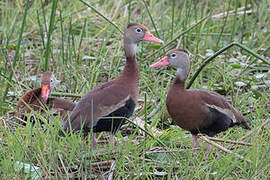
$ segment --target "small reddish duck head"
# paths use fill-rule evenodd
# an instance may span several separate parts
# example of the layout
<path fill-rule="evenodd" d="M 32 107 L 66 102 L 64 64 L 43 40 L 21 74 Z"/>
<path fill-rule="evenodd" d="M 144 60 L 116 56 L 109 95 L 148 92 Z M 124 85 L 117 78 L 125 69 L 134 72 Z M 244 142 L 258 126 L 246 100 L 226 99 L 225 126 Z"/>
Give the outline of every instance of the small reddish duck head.
<path fill-rule="evenodd" d="M 166 54 L 167 55 L 157 62 L 151 65 L 151 67 L 170 66 L 175 67 L 177 70 L 177 77 L 181 80 L 186 80 L 190 70 L 190 63 L 189 56 L 191 55 L 189 52 L 189 51 L 182 49 L 172 49 Z"/>
<path fill-rule="evenodd" d="M 141 41 L 146 41 L 150 42 L 163 43 L 163 41 L 159 39 L 152 35 L 146 27 L 142 25 L 135 23 L 130 23 L 127 27 L 127 28 L 124 34 L 124 45 L 126 50 L 127 56 L 131 56 L 135 55 L 136 51 L 136 44 Z"/>
<path fill-rule="evenodd" d="M 41 93 L 41 97 L 46 101 L 47 100 L 49 95 L 51 91 L 56 85 L 59 82 L 55 77 L 52 72 L 44 72 L 43 74 L 42 72 L 41 83 L 41 89 L 42 89 Z"/>

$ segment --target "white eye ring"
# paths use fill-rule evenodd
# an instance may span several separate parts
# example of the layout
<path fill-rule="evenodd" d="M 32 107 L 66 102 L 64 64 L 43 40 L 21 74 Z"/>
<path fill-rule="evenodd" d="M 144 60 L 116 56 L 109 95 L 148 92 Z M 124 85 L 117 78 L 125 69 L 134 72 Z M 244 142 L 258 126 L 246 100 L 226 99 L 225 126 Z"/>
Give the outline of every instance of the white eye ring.
<path fill-rule="evenodd" d="M 170 56 L 172 57 L 170 58 L 175 58 L 176 57 L 176 53 L 172 53 Z"/>
<path fill-rule="evenodd" d="M 139 33 L 143 32 L 142 31 L 142 29 L 140 28 L 136 28 L 136 32 Z"/>

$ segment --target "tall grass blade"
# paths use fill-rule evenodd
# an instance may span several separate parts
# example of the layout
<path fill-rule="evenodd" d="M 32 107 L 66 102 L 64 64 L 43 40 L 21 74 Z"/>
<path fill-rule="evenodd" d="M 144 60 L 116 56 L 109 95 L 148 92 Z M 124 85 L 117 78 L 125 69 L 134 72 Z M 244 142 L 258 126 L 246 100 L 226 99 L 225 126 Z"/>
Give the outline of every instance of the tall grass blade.
<path fill-rule="evenodd" d="M 14 70 L 15 69 L 16 69 L 17 62 L 19 58 L 20 46 L 21 46 L 22 36 L 24 31 L 26 20 L 28 9 L 29 4 L 29 0 L 27 0 L 26 3 L 26 7 L 24 11 L 23 19 L 21 27 L 18 41 L 16 46 L 16 50 L 12 66 Z M 10 85 L 9 83 L 6 83 L 6 87 L 4 92 L 3 101 L 5 101 L 6 96 L 8 92 Z M 13 71 L 10 71 L 9 78 L 8 77 L 8 82 L 11 82 L 13 75 Z"/>
<path fill-rule="evenodd" d="M 15 25 L 17 21 L 18 15 L 16 15 L 12 23 L 10 32 L 7 34 L 6 39 L 6 46 L 9 46 L 10 38 L 11 40 L 12 34 L 13 34 L 16 27 Z M 0 24 L 1 26 L 1 22 Z"/>
<path fill-rule="evenodd" d="M 153 26 L 154 26 L 155 31 L 158 37 L 159 39 L 160 37 L 160 36 L 157 30 L 157 28 L 154 21 L 150 11 L 147 4 L 145 0 L 143 0 L 143 2 L 145 6 L 146 9 L 151 21 Z"/>
<path fill-rule="evenodd" d="M 173 0 L 172 3 L 172 8 L 171 21 L 171 39 L 173 39 L 174 31 L 174 16 L 175 4 L 175 0 Z"/>
<path fill-rule="evenodd" d="M 236 34 L 237 20 L 237 18 L 238 8 L 236 4 L 235 7 L 234 14 L 233 23 L 232 27 L 233 27 L 231 34 L 231 40 L 229 41 L 233 42 L 234 39 Z M 235 4 L 239 3 L 237 2 L 235 2 Z"/>
<path fill-rule="evenodd" d="M 78 48 L 77 53 L 77 64 L 79 61 L 81 49 L 83 38 L 85 31 L 87 20 L 86 18 L 84 21 L 84 22 L 82 30 L 80 35 L 80 39 Z"/>
<path fill-rule="evenodd" d="M 218 46 L 223 33 L 226 25 L 227 23 L 227 21 L 230 9 L 231 0 L 230 0 L 228 6 L 228 7 L 225 18 L 221 31 L 217 41 L 217 46 Z"/>
<path fill-rule="evenodd" d="M 62 62 L 64 65 L 66 61 L 65 58 L 66 60 L 65 56 L 64 43 L 64 35 L 63 20 L 64 22 L 62 15 L 62 11 L 60 11 L 60 24 L 61 38 L 61 50 Z"/>
<path fill-rule="evenodd" d="M 94 12 L 98 14 L 108 22 L 116 28 L 119 32 L 123 34 L 123 32 L 117 25 L 104 15 L 97 9 L 93 6 L 87 3 L 83 0 L 78 0 L 80 1 L 88 7 L 92 9 Z"/>
<path fill-rule="evenodd" d="M 246 13 L 248 5 L 248 0 L 245 0 L 245 4 L 244 15 L 242 19 L 242 26 L 241 30 L 242 28 L 241 35 L 241 39 L 240 43 L 242 44 L 243 43 L 244 35 L 244 31 L 246 28 L 245 20 L 246 18 Z"/>
<path fill-rule="evenodd" d="M 44 71 L 48 71 L 49 69 L 49 55 L 51 51 L 50 52 L 51 37 L 54 29 L 54 25 L 56 12 L 58 0 L 53 0 L 52 9 L 50 19 L 49 31 L 48 34 L 46 47 L 45 54 L 45 64 Z"/>
<path fill-rule="evenodd" d="M 39 27 L 41 39 L 42 41 L 43 48 L 45 48 L 44 34 L 43 28 L 40 20 L 39 12 L 37 9 L 36 13 L 37 11 L 37 19 Z"/>
<path fill-rule="evenodd" d="M 131 8 L 132 2 L 131 4 L 132 0 L 129 0 L 128 5 L 128 25 L 130 23 L 131 13 Z"/>

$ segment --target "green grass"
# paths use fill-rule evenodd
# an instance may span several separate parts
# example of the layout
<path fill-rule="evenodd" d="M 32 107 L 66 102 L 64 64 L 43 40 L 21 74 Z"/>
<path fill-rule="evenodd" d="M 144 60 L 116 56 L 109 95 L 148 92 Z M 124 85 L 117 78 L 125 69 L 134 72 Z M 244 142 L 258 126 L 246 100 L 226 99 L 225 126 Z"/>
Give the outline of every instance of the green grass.
<path fill-rule="evenodd" d="M 110 173 L 110 164 L 98 168 L 90 163 L 114 160 L 114 179 L 245 179 L 267 179 L 270 174 L 270 158 L 269 154 L 270 132 L 269 124 L 257 130 L 269 117 L 270 111 L 270 55 L 270 34 L 269 30 L 270 20 L 270 0 L 257 1 L 237 0 L 223 1 L 167 1 L 163 0 L 121 1 L 85 1 L 86 4 L 81 1 L 49 1 L 48 5 L 42 5 L 42 1 L 30 1 L 31 8 L 22 7 L 21 1 L 4 0 L 0 2 L 0 119 L 0 179 L 27 179 L 31 174 L 15 170 L 16 161 L 26 163 L 40 167 L 42 171 L 40 176 L 45 179 L 65 179 L 74 177 L 93 178 L 97 176 L 107 178 Z M 115 136 L 116 146 L 111 145 L 109 134 L 100 134 L 100 139 L 106 143 L 99 143 L 97 149 L 92 152 L 90 140 L 83 139 L 77 134 L 66 139 L 56 136 L 62 121 L 57 117 L 51 117 L 53 123 L 48 124 L 45 132 L 39 123 L 32 129 L 30 123 L 24 128 L 16 118 L 16 105 L 22 93 L 39 85 L 39 73 L 46 70 L 52 70 L 61 83 L 51 95 L 68 94 L 70 99 L 78 102 L 77 94 L 83 95 L 98 84 L 118 76 L 123 68 L 125 59 L 122 43 L 122 33 L 128 22 L 137 22 L 145 25 L 157 36 L 164 40 L 165 45 L 161 47 L 141 42 L 137 50 L 137 59 L 140 65 L 140 100 L 135 113 L 131 119 L 138 117 L 152 126 L 165 132 L 161 135 L 153 137 L 148 135 L 144 138 L 137 127 L 129 123 Z M 160 58 L 167 52 L 166 51 L 177 46 L 188 49 L 195 57 L 192 61 L 192 67 L 188 82 L 207 58 L 211 60 L 196 77 L 191 88 L 206 89 L 222 94 L 238 109 L 244 114 L 254 133 L 245 140 L 253 146 L 236 145 L 230 150 L 251 160 L 252 164 L 242 161 L 233 154 L 224 153 L 213 147 L 209 160 L 205 159 L 204 148 L 208 145 L 200 139 L 200 149 L 192 158 L 191 136 L 180 128 L 169 125 L 171 121 L 166 111 L 165 100 L 168 89 L 176 71 L 170 68 L 152 69 L 148 66 Z M 238 128 L 234 128 L 218 135 L 218 137 L 237 141 L 250 132 Z M 149 152 L 162 147 L 158 141 L 165 144 L 164 152 Z M 224 147 L 231 149 L 230 143 L 218 143 Z M 214 17 L 222 12 L 224 16 Z M 33 82 L 30 77 L 38 79 Z M 225 51 L 218 53 L 227 46 Z"/>

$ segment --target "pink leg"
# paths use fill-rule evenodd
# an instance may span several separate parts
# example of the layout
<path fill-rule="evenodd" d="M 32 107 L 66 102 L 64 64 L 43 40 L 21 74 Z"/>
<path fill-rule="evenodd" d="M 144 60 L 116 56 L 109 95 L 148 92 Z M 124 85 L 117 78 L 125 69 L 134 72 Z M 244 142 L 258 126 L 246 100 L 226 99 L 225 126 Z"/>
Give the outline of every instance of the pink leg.
<path fill-rule="evenodd" d="M 96 145 L 96 133 L 93 133 L 92 140 L 93 145 L 93 149 L 95 149 Z"/>
<path fill-rule="evenodd" d="M 208 144 L 207 152 L 206 159 L 207 160 L 208 160 L 210 152 L 212 148 L 211 149 L 211 144 Z"/>
<path fill-rule="evenodd" d="M 193 153 L 192 154 L 194 155 L 196 150 L 198 147 L 198 137 L 196 135 L 192 135 L 192 141 Z M 207 155 L 206 153 L 206 159 L 208 160 L 211 149 L 211 144 L 208 144 L 208 146 L 206 150 Z"/>
<path fill-rule="evenodd" d="M 195 152 L 198 147 L 198 139 L 197 135 L 193 135 L 192 133 L 192 142 L 193 154 L 192 152 L 193 156 Z"/>
<path fill-rule="evenodd" d="M 114 135 L 110 134 L 109 141 L 111 142 L 112 146 L 116 146 L 116 142 L 114 137 L 116 137 Z"/>

